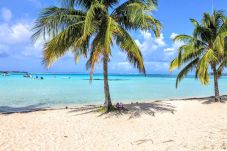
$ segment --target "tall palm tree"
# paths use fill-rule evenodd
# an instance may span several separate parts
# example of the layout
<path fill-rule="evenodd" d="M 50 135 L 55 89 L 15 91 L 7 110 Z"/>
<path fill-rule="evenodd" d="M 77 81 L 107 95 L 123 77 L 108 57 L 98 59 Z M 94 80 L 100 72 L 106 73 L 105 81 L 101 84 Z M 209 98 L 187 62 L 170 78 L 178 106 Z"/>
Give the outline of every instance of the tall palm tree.
<path fill-rule="evenodd" d="M 227 51 L 224 47 L 225 38 L 227 35 L 227 29 L 226 18 L 222 11 L 214 11 L 212 15 L 208 13 L 204 13 L 201 25 L 198 21 L 194 19 L 190 19 L 194 26 L 194 30 L 192 35 L 179 35 L 174 38 L 174 41 L 183 41 L 184 43 L 178 50 L 178 56 L 171 62 L 170 67 L 171 72 L 177 68 L 182 68 L 177 77 L 176 84 L 176 88 L 179 82 L 191 71 L 195 68 L 195 77 L 200 79 L 202 84 L 208 84 L 210 79 L 209 73 L 209 69 L 211 69 L 213 73 L 214 80 L 215 100 L 217 101 L 219 97 L 218 77 L 219 79 L 220 75 L 218 74 L 218 70 L 221 60 L 225 60 Z"/>
<path fill-rule="evenodd" d="M 34 32 L 33 39 L 36 41 L 42 37 L 47 41 L 44 48 L 43 54 L 44 58 L 43 61 L 46 66 L 49 67 L 59 58 L 63 56 L 66 52 L 71 51 L 75 54 L 75 59 L 78 60 L 81 55 L 85 57 L 89 54 L 89 58 L 87 62 L 87 69 L 90 69 L 90 79 L 92 79 L 95 63 L 102 61 L 103 66 L 105 101 L 104 105 L 108 110 L 112 107 L 108 81 L 108 65 L 111 55 L 111 49 L 114 41 L 119 46 L 120 50 L 126 53 L 128 59 L 140 72 L 145 74 L 145 69 L 141 52 L 139 48 L 128 32 L 130 30 L 134 30 L 153 31 L 158 38 L 161 26 L 159 21 L 152 16 L 151 13 L 157 5 L 157 0 L 128 0 L 122 3 L 118 0 L 62 0 L 61 7 L 51 7 L 43 9 L 39 17 L 36 21 L 34 28 Z"/>

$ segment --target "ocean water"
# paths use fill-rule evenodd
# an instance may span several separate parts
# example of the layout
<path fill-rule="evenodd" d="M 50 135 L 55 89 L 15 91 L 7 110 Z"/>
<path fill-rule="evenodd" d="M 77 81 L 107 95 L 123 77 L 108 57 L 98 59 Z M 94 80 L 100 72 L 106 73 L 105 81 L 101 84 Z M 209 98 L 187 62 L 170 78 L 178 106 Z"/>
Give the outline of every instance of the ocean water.
<path fill-rule="evenodd" d="M 6 106 L 13 107 L 21 107 L 33 105 L 52 106 L 58 105 L 79 104 L 102 104 L 104 99 L 103 88 L 103 79 L 102 75 L 95 75 L 91 84 L 89 81 L 89 75 L 75 74 L 33 74 L 33 77 L 37 76 L 45 78 L 43 80 L 31 78 L 25 78 L 20 74 L 15 75 L 5 76 L 6 77 L 0 76 L 0 107 Z M 213 80 L 208 86 L 202 86 L 199 81 L 190 76 L 184 79 L 180 84 L 178 89 L 175 88 L 175 82 L 176 78 L 175 76 L 161 75 L 149 75 L 145 77 L 141 75 L 110 75 L 109 78 L 110 90 L 113 103 L 120 101 L 124 102 L 154 100 L 179 98 L 196 97 L 209 96 L 213 95 Z M 219 80 L 220 90 L 221 94 L 227 94 L 227 77 L 224 77 Z"/>

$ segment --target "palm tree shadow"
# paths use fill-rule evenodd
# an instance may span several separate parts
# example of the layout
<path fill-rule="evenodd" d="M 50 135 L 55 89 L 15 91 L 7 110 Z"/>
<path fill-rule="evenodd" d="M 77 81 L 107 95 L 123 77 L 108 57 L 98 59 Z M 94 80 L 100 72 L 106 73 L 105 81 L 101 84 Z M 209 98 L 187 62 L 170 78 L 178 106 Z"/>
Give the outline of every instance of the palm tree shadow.
<path fill-rule="evenodd" d="M 69 113 L 73 113 L 77 112 L 79 113 L 74 115 L 76 116 L 93 113 L 100 113 L 98 116 L 98 117 L 105 116 L 105 118 L 118 117 L 125 115 L 126 115 L 130 118 L 129 119 L 136 118 L 140 117 L 143 114 L 154 116 L 158 113 L 169 113 L 174 114 L 175 110 L 175 106 L 174 106 L 170 103 L 159 101 L 154 101 L 156 102 L 144 103 L 137 103 L 125 104 L 123 110 L 116 110 L 112 112 L 106 113 L 107 112 L 101 113 L 99 112 L 101 107 L 102 106 L 87 106 L 75 108 L 70 111 L 69 112 Z"/>
<path fill-rule="evenodd" d="M 5 115 L 7 115 L 17 113 L 28 113 L 38 111 L 42 111 L 49 110 L 46 106 L 45 108 L 43 107 L 44 103 L 38 103 L 40 104 L 36 104 L 22 107 L 16 107 L 4 106 L 0 106 L 0 114 Z"/>
<path fill-rule="evenodd" d="M 220 96 L 220 101 L 216 102 L 218 101 L 215 101 L 215 97 L 214 96 L 206 97 L 201 97 L 195 98 L 197 97 L 192 98 L 180 99 L 183 100 L 190 100 L 188 101 L 193 100 L 197 100 L 202 102 L 202 104 L 207 104 L 222 103 L 226 103 L 227 99 L 227 95 L 224 95 Z"/>
<path fill-rule="evenodd" d="M 175 110 L 175 106 L 174 106 L 170 103 L 159 101 L 154 101 L 156 102 L 142 103 L 136 103 L 126 104 L 124 107 L 126 108 L 123 110 L 115 113 L 111 113 L 106 116 L 106 118 L 109 118 L 113 116 L 128 115 L 129 117 L 129 119 L 141 117 L 140 116 L 143 114 L 154 116 L 159 113 L 169 113 L 174 114 Z"/>
<path fill-rule="evenodd" d="M 86 106 L 79 107 L 67 108 L 71 110 L 67 113 L 79 113 L 74 115 L 82 115 L 92 113 L 98 112 L 102 106 L 94 105 L 84 105 Z"/>

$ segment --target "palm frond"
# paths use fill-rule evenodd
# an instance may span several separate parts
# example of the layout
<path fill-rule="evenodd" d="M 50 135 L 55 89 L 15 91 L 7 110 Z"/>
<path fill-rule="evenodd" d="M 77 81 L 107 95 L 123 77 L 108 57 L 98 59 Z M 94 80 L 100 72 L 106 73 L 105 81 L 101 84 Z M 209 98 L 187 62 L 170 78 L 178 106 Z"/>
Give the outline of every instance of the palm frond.
<path fill-rule="evenodd" d="M 179 41 L 185 42 L 186 43 L 192 41 L 193 37 L 189 35 L 183 35 L 185 34 L 181 35 L 176 35 L 173 40 L 174 42 Z"/>
<path fill-rule="evenodd" d="M 158 20 L 154 18 L 146 12 L 149 12 L 147 7 L 149 6 L 147 5 L 154 5 L 153 2 L 150 4 L 146 4 L 151 2 L 147 2 L 147 3 L 140 0 L 131 0 L 127 1 L 118 7 L 112 12 L 111 17 L 119 24 L 126 29 L 130 29 L 137 30 L 137 29 L 144 30 L 153 30 L 156 36 L 159 36 L 160 34 L 161 24 Z"/>
<path fill-rule="evenodd" d="M 179 83 L 188 73 L 189 72 L 193 70 L 195 68 L 199 61 L 199 58 L 197 58 L 193 60 L 182 69 L 177 76 L 176 83 L 176 89 L 178 87 Z"/>
<path fill-rule="evenodd" d="M 74 50 L 75 51 L 79 51 L 81 47 L 76 46 L 75 43 L 81 35 L 82 34 L 78 31 L 82 28 L 81 27 L 76 25 L 71 25 L 73 26 L 70 26 L 66 29 L 53 38 L 45 44 L 45 46 L 43 54 L 44 58 L 43 61 L 45 65 L 45 66 L 49 68 L 57 59 L 63 56 L 66 52 L 70 50 L 70 48 Z M 83 53 L 85 53 L 84 51 Z"/>
<path fill-rule="evenodd" d="M 85 13 L 81 11 L 55 7 L 50 7 L 42 10 L 41 14 L 35 22 L 35 24 L 32 30 L 34 31 L 34 34 L 32 36 L 33 41 L 35 41 L 40 38 L 44 39 L 44 40 L 49 38 L 54 37 L 59 34 L 59 32 L 63 31 L 64 29 L 73 24 L 82 24 L 84 19 Z"/>
<path fill-rule="evenodd" d="M 96 2 L 92 3 L 86 14 L 84 22 L 84 25 L 82 39 L 80 40 L 84 41 L 82 40 L 86 40 L 87 37 L 92 35 L 96 30 L 97 26 L 97 19 L 94 17 L 96 17 L 95 15 L 95 11 L 99 9 L 100 11 L 100 9 L 104 11 L 105 11 L 104 8 L 105 8 L 103 4 L 102 6 L 102 4 L 95 1 Z"/>
<path fill-rule="evenodd" d="M 118 27 L 119 32 L 117 33 L 115 33 L 114 37 L 115 37 L 117 45 L 121 46 L 120 47 L 127 55 L 128 60 L 137 68 L 139 69 L 139 71 L 145 74 L 146 73 L 143 61 L 143 58 L 141 52 L 139 48 L 135 42 L 132 38 L 124 29 L 119 26 Z"/>
<path fill-rule="evenodd" d="M 209 76 L 208 69 L 210 64 L 217 61 L 218 59 L 214 53 L 212 49 L 209 49 L 203 56 L 200 60 L 197 66 L 196 71 L 196 76 L 199 77 L 200 80 L 202 84 L 206 84 L 205 85 L 209 83 Z"/>

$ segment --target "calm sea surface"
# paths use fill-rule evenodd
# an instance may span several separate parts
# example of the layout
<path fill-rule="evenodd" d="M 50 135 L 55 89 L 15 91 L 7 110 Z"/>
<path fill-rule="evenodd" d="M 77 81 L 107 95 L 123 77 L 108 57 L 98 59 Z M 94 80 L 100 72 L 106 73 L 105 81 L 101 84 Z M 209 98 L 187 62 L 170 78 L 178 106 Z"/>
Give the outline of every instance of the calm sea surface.
<path fill-rule="evenodd" d="M 18 107 L 41 104 L 39 105 L 49 106 L 73 104 L 90 104 L 103 103 L 103 79 L 102 75 L 95 75 L 92 83 L 89 82 L 89 75 L 71 74 L 33 74 L 33 77 L 37 76 L 45 78 L 43 80 L 31 78 L 24 78 L 23 75 L 12 75 L 4 77 L 0 75 L 0 107 L 3 106 Z M 110 83 L 110 89 L 113 102 L 121 101 L 125 102 L 153 100 L 160 99 L 181 98 L 207 96 L 213 95 L 213 83 L 207 86 L 203 86 L 196 80 L 192 77 L 189 76 L 182 81 L 178 89 L 175 88 L 175 82 L 176 78 L 175 76 L 159 75 L 150 75 L 146 77 L 138 75 L 109 75 Z M 219 82 L 221 94 L 227 94 L 227 77 L 223 77 Z"/>

